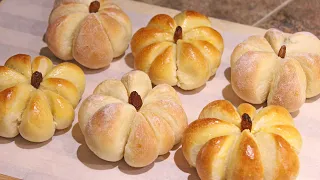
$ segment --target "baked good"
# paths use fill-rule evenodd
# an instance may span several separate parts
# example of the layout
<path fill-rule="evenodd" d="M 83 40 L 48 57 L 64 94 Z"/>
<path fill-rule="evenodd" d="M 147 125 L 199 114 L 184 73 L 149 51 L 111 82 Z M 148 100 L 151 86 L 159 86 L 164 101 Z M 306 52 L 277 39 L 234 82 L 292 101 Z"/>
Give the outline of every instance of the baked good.
<path fill-rule="evenodd" d="M 224 47 L 223 39 L 219 32 L 211 28 L 211 22 L 207 17 L 199 13 L 192 11 L 185 11 L 172 18 L 168 15 L 162 14 L 157 15 L 152 18 L 146 27 L 142 28 L 135 33 L 131 41 L 131 47 L 134 58 L 134 63 L 135 69 L 141 70 L 147 73 L 154 84 L 160 84 L 165 83 L 174 86 L 176 85 L 185 90 L 191 90 L 199 87 L 205 84 L 208 79 L 215 74 L 218 67 L 219 67 Z"/>
<path fill-rule="evenodd" d="M 171 86 L 164 84 L 158 85 L 152 89 L 151 82 L 147 74 L 141 71 L 131 71 L 123 76 L 121 80 L 107 80 L 98 85 L 94 91 L 93 95 L 89 96 L 82 104 L 78 112 L 79 125 L 84 136 L 88 146 L 98 157 L 107 161 L 118 161 L 123 158 L 131 167 L 142 167 L 152 163 L 158 156 L 165 154 L 176 144 L 180 142 L 183 132 L 187 125 L 187 119 L 179 98 L 176 92 Z"/>
<path fill-rule="evenodd" d="M 234 91 L 239 97 L 248 102 L 255 104 L 261 104 L 267 100 L 269 105 L 279 105 L 285 107 L 288 111 L 293 112 L 297 110 L 302 106 L 306 99 L 316 96 L 320 93 L 320 40 L 314 35 L 307 32 L 301 32 L 290 35 L 284 33 L 276 29 L 271 29 L 266 32 L 265 37 L 259 36 L 252 36 L 237 46 L 234 50 L 231 57 L 231 84 Z"/>
<path fill-rule="evenodd" d="M 82 95 L 85 88 L 85 76 L 82 70 L 77 66 L 71 63 L 63 63 L 54 67 L 50 59 L 43 56 L 36 56 L 31 64 L 31 56 L 23 54 L 18 54 L 9 58 L 6 62 L 4 66 L 0 66 L 0 137 L 12 138 L 19 134 L 25 139 L 32 142 L 42 142 L 48 140 L 53 136 L 56 129 L 64 129 L 68 127 L 72 124 L 74 117 L 74 109 L 77 105 Z"/>
<path fill-rule="evenodd" d="M 96 69 L 108 66 L 113 58 L 120 56 L 124 53 L 128 46 L 132 33 L 131 23 L 129 17 L 115 4 L 108 0 L 101 0 L 97 1 L 89 0 L 56 0 L 54 8 L 50 15 L 48 28 L 46 34 L 46 41 L 50 50 L 59 58 L 63 60 L 70 60 L 74 59 L 84 66 L 92 69 Z"/>
<path fill-rule="evenodd" d="M 252 105 L 245 103 L 241 104 L 236 110 L 229 101 L 223 100 L 218 100 L 210 103 L 203 109 L 199 116 L 199 119 L 190 124 L 184 133 L 182 144 L 183 153 L 188 162 L 191 166 L 196 167 L 199 177 L 204 180 L 211 180 L 226 179 L 230 180 L 255 179 L 273 180 L 278 179 L 295 179 L 299 171 L 299 161 L 298 154 L 301 148 L 302 143 L 302 139 L 300 134 L 294 126 L 293 120 L 289 112 L 284 107 L 271 105 L 263 109 L 256 113 L 256 109 Z"/>

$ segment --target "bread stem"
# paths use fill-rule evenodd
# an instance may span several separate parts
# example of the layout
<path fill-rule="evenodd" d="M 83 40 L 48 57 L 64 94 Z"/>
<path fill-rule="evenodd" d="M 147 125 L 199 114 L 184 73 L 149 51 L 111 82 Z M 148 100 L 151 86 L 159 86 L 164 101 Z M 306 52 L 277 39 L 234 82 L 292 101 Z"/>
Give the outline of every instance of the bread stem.
<path fill-rule="evenodd" d="M 37 71 L 35 71 L 32 75 L 31 80 L 31 84 L 34 88 L 38 89 L 40 85 L 43 80 L 42 73 Z"/>
<path fill-rule="evenodd" d="M 284 45 L 282 46 L 281 47 L 278 53 L 278 57 L 281 57 L 282 59 L 285 58 L 286 52 L 286 46 Z"/>
<path fill-rule="evenodd" d="M 137 111 L 141 108 L 143 103 L 140 95 L 135 91 L 134 91 L 130 93 L 129 100 L 129 104 L 133 105 L 136 109 Z"/>
<path fill-rule="evenodd" d="M 98 1 L 94 1 L 90 3 L 89 10 L 90 13 L 97 13 L 99 11 L 100 7 L 100 2 Z"/>
<path fill-rule="evenodd" d="M 177 27 L 174 34 L 174 41 L 176 44 L 178 40 L 181 39 L 182 39 L 182 27 L 181 26 L 177 26 Z"/>
<path fill-rule="evenodd" d="M 251 132 L 252 126 L 252 122 L 250 116 L 246 113 L 245 112 L 242 116 L 241 127 L 241 131 L 246 130 L 244 129 L 249 129 Z"/>

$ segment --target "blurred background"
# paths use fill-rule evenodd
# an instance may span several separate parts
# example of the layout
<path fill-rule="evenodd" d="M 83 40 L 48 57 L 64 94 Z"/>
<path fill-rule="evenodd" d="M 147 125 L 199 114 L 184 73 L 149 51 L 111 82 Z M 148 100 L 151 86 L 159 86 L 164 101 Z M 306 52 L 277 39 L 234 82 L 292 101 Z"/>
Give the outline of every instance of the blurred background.
<path fill-rule="evenodd" d="M 184 10 L 191 9 L 199 12 L 211 17 L 222 19 L 243 24 L 267 29 L 273 27 L 278 28 L 286 32 L 291 33 L 299 31 L 309 31 L 316 35 L 320 38 L 320 0 L 135 0 L 138 1 L 179 10 L 183 11 Z"/>

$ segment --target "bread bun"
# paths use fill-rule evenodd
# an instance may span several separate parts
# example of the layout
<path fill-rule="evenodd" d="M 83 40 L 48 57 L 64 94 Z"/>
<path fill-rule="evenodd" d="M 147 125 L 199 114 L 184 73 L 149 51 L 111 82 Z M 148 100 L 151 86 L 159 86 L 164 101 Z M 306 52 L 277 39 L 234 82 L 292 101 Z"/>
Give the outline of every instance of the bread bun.
<path fill-rule="evenodd" d="M 183 153 L 188 162 L 191 166 L 196 167 L 199 177 L 204 180 L 211 179 L 209 180 L 230 179 L 234 180 L 247 179 L 263 179 L 267 180 L 284 179 L 295 179 L 299 171 L 299 160 L 298 155 L 302 145 L 302 139 L 300 134 L 294 126 L 293 120 L 289 112 L 284 108 L 280 106 L 269 106 L 256 113 L 256 109 L 251 104 L 241 104 L 236 110 L 231 103 L 225 100 L 211 102 L 200 112 L 199 119 L 190 124 L 184 133 L 182 144 Z"/>
<path fill-rule="evenodd" d="M 185 90 L 191 90 L 199 87 L 205 84 L 208 79 L 215 74 L 218 67 L 219 67 L 224 46 L 223 39 L 219 32 L 211 28 L 211 22 L 207 17 L 199 13 L 192 11 L 186 11 L 177 15 L 173 18 L 164 14 L 160 14 L 153 17 L 148 24 L 147 27 L 142 28 L 135 33 L 131 41 L 131 47 L 134 58 L 134 64 L 136 69 L 141 70 L 147 73 L 154 84 L 160 84 L 165 83 L 174 86 L 176 85 Z"/>
<path fill-rule="evenodd" d="M 54 67 L 50 59 L 43 56 L 37 56 L 32 63 L 30 55 L 18 54 L 6 60 L 5 66 L 0 66 L 0 137 L 12 138 L 20 134 L 22 137 L 32 142 L 42 142 L 50 139 L 53 135 L 56 129 L 64 129 L 68 127 L 72 124 L 74 117 L 74 109 L 79 102 L 85 87 L 85 76 L 82 70 L 76 65 L 69 63 L 63 63 Z"/>
<path fill-rule="evenodd" d="M 116 5 L 110 1 L 104 0 L 97 1 L 89 0 L 55 0 L 55 7 L 51 13 L 49 20 L 49 25 L 46 34 L 46 41 L 50 50 L 59 58 L 63 60 L 70 60 L 74 59 L 84 66 L 92 69 L 96 69 L 108 66 L 113 58 L 120 56 L 124 53 L 128 46 L 131 37 L 132 29 L 129 17 Z"/>
<path fill-rule="evenodd" d="M 183 132 L 187 125 L 187 119 L 179 98 L 176 92 L 171 86 L 164 84 L 158 85 L 152 89 L 151 82 L 147 74 L 141 71 L 131 71 L 123 76 L 121 80 L 106 80 L 96 87 L 94 94 L 88 97 L 82 104 L 79 110 L 79 124 L 88 146 L 98 157 L 107 161 L 118 161 L 123 158 L 131 167 L 142 167 L 150 164 L 160 155 L 166 154 L 174 145 L 180 142 Z"/>
<path fill-rule="evenodd" d="M 245 101 L 255 104 L 260 104 L 267 101 L 269 105 L 279 105 L 285 107 L 288 111 L 293 112 L 297 110 L 302 106 L 306 99 L 316 96 L 320 93 L 320 42 L 318 38 L 311 33 L 301 32 L 290 35 L 285 34 L 277 29 L 269 29 L 264 37 L 260 36 L 254 36 L 250 37 L 245 41 L 238 45 L 234 50 L 231 57 L 231 85 L 236 94 Z"/>

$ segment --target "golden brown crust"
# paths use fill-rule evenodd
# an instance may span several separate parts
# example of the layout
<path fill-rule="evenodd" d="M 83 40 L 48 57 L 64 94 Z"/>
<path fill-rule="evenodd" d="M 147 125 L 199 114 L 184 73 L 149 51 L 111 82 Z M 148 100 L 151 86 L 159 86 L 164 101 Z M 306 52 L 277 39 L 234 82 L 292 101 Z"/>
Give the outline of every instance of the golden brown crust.
<path fill-rule="evenodd" d="M 224 121 L 212 118 L 208 118 L 206 119 L 200 119 L 195 121 L 191 123 L 185 131 L 183 136 L 182 143 L 182 150 L 184 155 L 186 159 L 190 165 L 195 167 L 196 165 L 196 158 L 198 153 L 203 145 L 209 140 L 216 137 L 240 133 L 240 129 L 231 123 Z"/>
<path fill-rule="evenodd" d="M 286 179 L 296 179 L 297 176 L 299 172 L 299 165 L 300 167 L 299 159 L 296 153 L 292 148 L 288 142 L 284 140 L 281 136 L 275 135 L 274 134 L 274 138 L 276 142 L 277 153 L 278 159 L 277 164 L 278 170 L 277 168 L 278 173 L 276 174 L 275 179 L 279 180 Z"/>
<path fill-rule="evenodd" d="M 254 138 L 250 132 L 250 131 L 246 130 L 244 131 L 243 131 L 239 140 L 233 151 L 232 153 L 231 151 L 231 157 L 228 168 L 227 173 L 227 179 L 244 180 L 256 180 L 260 179 L 261 180 L 263 179 L 264 171 L 262 164 L 261 157 L 258 147 L 257 143 L 256 143 Z"/>
<path fill-rule="evenodd" d="M 66 63 L 61 63 L 53 68 L 52 70 L 48 72 L 48 73 L 44 78 L 44 80 L 48 78 L 57 78 L 66 80 L 73 84 L 77 89 L 80 94 L 83 94 L 85 88 L 86 80 L 85 75 L 81 68 L 78 66 L 72 63 L 64 62 Z"/>
<path fill-rule="evenodd" d="M 226 100 L 212 102 L 205 107 L 201 113 L 198 120 L 191 123 L 185 131 L 182 142 L 182 150 L 186 159 L 191 166 L 196 167 L 198 173 L 201 179 L 240 179 L 268 179 L 272 180 L 279 179 L 295 179 L 299 171 L 299 161 L 298 154 L 301 148 L 302 143 L 302 139 L 300 134 L 294 126 L 292 117 L 286 109 L 280 106 L 269 106 L 256 113 L 255 108 L 251 105 L 246 103 L 239 105 L 238 111 Z M 246 129 L 240 133 L 240 127 L 235 126 L 234 121 L 232 120 L 234 112 L 239 115 L 246 113 L 251 115 L 252 124 L 252 130 Z M 215 119 L 215 118 L 227 117 L 227 120 Z M 222 116 L 218 114 L 221 112 L 226 114 Z"/>
<path fill-rule="evenodd" d="M 54 92 L 60 95 L 69 101 L 72 105 L 75 108 L 79 102 L 81 95 L 80 97 L 80 93 L 72 83 L 66 80 L 58 78 L 48 78 L 42 82 L 39 89 L 44 90 L 49 90 Z"/>
<path fill-rule="evenodd" d="M 75 113 L 72 104 L 67 100 L 58 94 L 55 93 L 51 91 L 46 90 L 42 91 L 44 92 L 46 96 L 50 107 L 51 107 L 51 111 L 53 116 L 53 120 L 57 129 L 64 129 L 69 127 L 72 123 L 74 119 Z"/>
<path fill-rule="evenodd" d="M 256 108 L 250 104 L 246 103 L 243 103 L 239 105 L 237 109 L 240 116 L 241 118 L 244 113 L 248 114 L 251 119 L 254 119 L 256 112 Z"/>
<path fill-rule="evenodd" d="M 8 138 L 10 138 L 14 137 L 19 134 L 18 127 L 18 125 L 21 120 L 21 116 L 27 104 L 28 99 L 29 101 L 30 94 L 34 89 L 31 85 L 27 84 L 20 84 L 9 88 L 8 88 L 0 92 L 0 136 Z"/>
<path fill-rule="evenodd" d="M 31 66 L 32 72 L 33 73 L 37 71 L 41 73 L 43 77 L 45 77 L 47 73 L 51 71 L 53 67 L 53 65 L 52 61 L 48 58 L 44 56 L 38 56 L 36 57 L 35 57 L 33 61 Z"/>
<path fill-rule="evenodd" d="M 214 75 L 220 64 L 223 48 L 224 50 L 223 40 L 222 36 L 216 30 L 212 29 L 210 20 L 205 16 L 199 13 L 191 11 L 185 11 L 172 18 L 170 16 L 162 14 L 157 15 L 152 18 L 146 27 L 139 29 L 134 35 L 131 41 L 131 47 L 133 55 L 135 59 L 135 68 L 143 71 L 149 74 L 153 83 L 156 84 L 166 83 L 172 86 L 176 85 L 185 90 L 191 90 L 202 86 L 210 77 Z M 165 45 L 172 44 L 177 44 L 170 47 L 165 47 Z M 181 32 L 178 39 L 175 32 Z"/>
<path fill-rule="evenodd" d="M 209 118 L 214 118 L 225 121 L 231 123 L 235 124 L 236 126 L 240 127 L 240 123 L 241 119 L 238 113 L 231 103 L 229 101 L 223 100 L 216 100 L 218 101 L 214 101 L 205 106 L 201 112 L 198 119 Z"/>
<path fill-rule="evenodd" d="M 74 118 L 74 108 L 78 103 L 82 95 L 84 89 L 85 81 L 84 73 L 80 68 L 73 64 L 67 63 L 63 63 L 53 68 L 51 60 L 46 57 L 42 56 L 35 57 L 34 61 L 31 64 L 31 58 L 29 55 L 19 54 L 8 59 L 5 66 L 0 66 L 0 81 L 4 83 L 0 83 L 0 136 L 5 137 L 14 137 L 20 133 L 24 138 L 32 142 L 42 142 L 50 139 L 53 135 L 56 129 L 64 129 L 70 126 Z M 43 78 L 39 89 L 35 89 L 31 83 L 31 73 L 37 72 L 42 74 Z M 64 97 L 60 96 L 59 94 L 63 95 Z"/>
<path fill-rule="evenodd" d="M 176 55 L 176 47 L 177 46 L 173 45 L 168 47 L 168 48 L 155 58 L 151 65 L 149 69 L 149 73 L 148 74 L 151 80 L 155 85 L 162 84 L 166 83 L 172 86 L 176 85 L 177 83 L 177 77 L 176 70 L 177 68 L 175 59 Z"/>
<path fill-rule="evenodd" d="M 196 166 L 198 174 L 201 179 L 226 179 L 226 174 L 225 172 L 228 164 L 228 160 L 229 160 L 227 157 L 232 149 L 229 147 L 233 145 L 235 141 L 235 137 L 229 136 L 221 136 L 212 139 L 207 142 L 201 149 L 197 156 Z"/>
<path fill-rule="evenodd" d="M 173 36 L 173 34 L 169 32 L 167 32 L 161 29 L 149 27 L 145 27 L 147 28 L 142 28 L 137 31 L 133 36 L 131 42 L 131 49 L 134 57 L 136 57 L 141 50 L 146 47 L 152 44 L 162 42 L 172 42 L 174 41 Z"/>
<path fill-rule="evenodd" d="M 23 138 L 33 142 L 42 142 L 47 140 L 51 138 L 53 135 L 55 131 L 55 125 L 53 119 L 53 118 L 50 107 L 44 93 L 40 90 L 35 90 L 31 95 L 25 110 L 24 111 L 22 115 L 21 123 L 19 126 L 19 131 L 21 135 Z"/>
<path fill-rule="evenodd" d="M 155 16 L 149 21 L 149 22 L 147 26 L 148 27 L 163 29 L 164 31 L 174 33 L 175 30 L 177 25 L 173 18 L 168 15 L 164 14 L 159 14 Z"/>
<path fill-rule="evenodd" d="M 14 86 L 20 83 L 25 83 L 30 82 L 30 80 L 26 78 L 26 77 L 19 73 L 9 68 L 4 66 L 0 66 L 0 92 L 6 89 Z"/>
<path fill-rule="evenodd" d="M 24 54 L 18 54 L 11 57 L 5 62 L 5 66 L 18 72 L 25 76 L 26 78 L 30 79 L 31 77 L 31 56 Z"/>
<path fill-rule="evenodd" d="M 204 56 L 199 49 L 194 46 L 190 43 L 186 41 L 179 40 L 177 44 L 177 75 L 178 81 L 177 86 L 181 87 L 182 89 L 189 90 L 200 87 L 201 86 L 208 80 L 210 71 L 209 68 L 209 63 L 204 57 Z"/>

